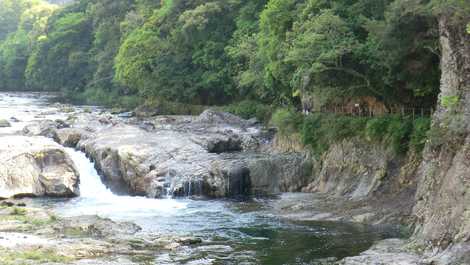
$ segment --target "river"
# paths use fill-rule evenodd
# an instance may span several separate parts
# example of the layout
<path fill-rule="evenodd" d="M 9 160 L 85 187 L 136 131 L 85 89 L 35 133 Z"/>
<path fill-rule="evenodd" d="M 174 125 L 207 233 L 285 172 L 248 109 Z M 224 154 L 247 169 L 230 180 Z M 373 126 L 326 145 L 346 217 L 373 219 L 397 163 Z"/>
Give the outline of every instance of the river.
<path fill-rule="evenodd" d="M 343 257 L 355 255 L 369 248 L 374 242 L 389 237 L 396 236 L 393 231 L 339 222 L 296 221 L 283 219 L 272 210 L 273 203 L 286 197 L 295 198 L 303 194 L 285 194 L 277 198 L 255 198 L 242 201 L 232 200 L 209 200 L 182 198 L 150 199 L 142 197 L 119 196 L 112 193 L 102 182 L 92 163 L 82 152 L 71 149 L 66 149 L 79 171 L 81 196 L 73 199 L 32 199 L 33 204 L 50 209 L 63 218 L 86 215 L 97 215 L 117 221 L 126 221 L 133 222 L 142 227 L 141 233 L 163 236 L 176 235 L 202 238 L 203 243 L 195 247 L 185 247 L 177 251 L 157 253 L 136 262 L 143 264 L 261 264 L 269 265 L 294 264 L 328 264 Z M 50 102 L 52 97 L 48 95 L 33 94 L 1 93 L 0 98 L 0 118 L 7 119 L 16 118 L 20 122 L 12 122 L 12 127 L 0 129 L 0 134 L 14 134 L 29 122 L 40 119 L 52 119 L 65 118 L 66 114 L 56 113 Z"/>

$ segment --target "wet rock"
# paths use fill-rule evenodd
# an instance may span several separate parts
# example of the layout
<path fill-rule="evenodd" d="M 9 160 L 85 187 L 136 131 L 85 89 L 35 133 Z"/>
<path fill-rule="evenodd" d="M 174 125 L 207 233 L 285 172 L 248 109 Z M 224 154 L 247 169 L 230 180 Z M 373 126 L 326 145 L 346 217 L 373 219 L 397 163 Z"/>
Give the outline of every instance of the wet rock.
<path fill-rule="evenodd" d="M 4 119 L 0 119 L 0 128 L 11 127 L 11 126 L 10 122 Z"/>
<path fill-rule="evenodd" d="M 0 197 L 8 198 L 15 196 L 42 196 L 69 197 L 79 195 L 78 185 L 79 179 L 78 173 L 73 163 L 65 152 L 63 148 L 49 139 L 41 137 L 6 136 L 0 138 L 0 173 Z"/>
<path fill-rule="evenodd" d="M 358 256 L 346 258 L 336 264 L 341 265 L 377 265 L 381 264 L 394 265 L 429 265 L 429 263 L 424 262 L 421 256 L 412 253 L 406 249 L 406 242 L 402 240 L 396 239 L 388 239 L 380 242 L 370 249 L 362 253 Z"/>
<path fill-rule="evenodd" d="M 177 243 L 184 245 L 193 245 L 202 243 L 202 239 L 201 238 L 193 237 L 185 237 L 177 239 Z"/>
<path fill-rule="evenodd" d="M 267 153 L 255 153 L 260 145 L 261 134 L 259 127 L 245 127 L 249 123 L 233 115 L 209 111 L 196 118 L 182 116 L 160 117 L 152 122 L 152 128 L 146 129 L 141 128 L 142 123 L 126 124 L 122 122 L 98 128 L 93 137 L 79 140 L 78 147 L 84 151 L 95 161 L 97 169 L 104 177 L 106 183 L 114 191 L 154 197 L 161 197 L 167 194 L 178 196 L 200 196 L 219 197 L 258 194 L 276 194 L 280 192 L 279 184 L 284 176 L 302 171 L 292 169 L 299 167 L 293 163 L 281 163 L 280 157 L 294 157 L 298 154 L 281 154 L 274 156 Z M 89 123 L 76 122 L 73 127 L 80 128 L 89 125 Z M 263 180 L 253 180 L 261 176 Z M 262 164 L 256 166 L 257 161 Z M 265 172 L 272 172 L 270 176 Z"/>
<path fill-rule="evenodd" d="M 13 207 L 15 204 L 13 202 L 9 201 L 2 201 L 2 203 L 0 205 L 6 207 Z"/>
<path fill-rule="evenodd" d="M 111 239 L 109 238 L 123 237 L 135 234 L 142 229 L 138 226 L 129 222 L 116 222 L 106 218 L 102 218 L 93 215 L 91 216 L 82 216 L 62 219 L 54 224 L 53 228 L 59 233 L 71 236 L 86 237 L 104 238 Z"/>

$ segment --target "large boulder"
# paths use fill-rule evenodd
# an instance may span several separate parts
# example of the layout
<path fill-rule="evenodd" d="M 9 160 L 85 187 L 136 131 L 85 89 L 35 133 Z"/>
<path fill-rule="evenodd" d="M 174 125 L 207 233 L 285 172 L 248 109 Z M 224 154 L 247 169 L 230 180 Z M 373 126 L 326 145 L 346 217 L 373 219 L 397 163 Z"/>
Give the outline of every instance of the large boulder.
<path fill-rule="evenodd" d="M 79 176 L 73 162 L 62 147 L 48 138 L 42 137 L 6 136 L 0 138 L 0 197 L 4 198 L 28 196 L 32 196 L 73 197 L 79 195 Z"/>
<path fill-rule="evenodd" d="M 56 136 L 56 130 L 69 127 L 68 124 L 61 120 L 39 120 L 41 121 L 36 121 L 24 127 L 22 133 L 27 136 L 43 136 L 51 138 L 55 138 Z"/>
<path fill-rule="evenodd" d="M 81 137 L 77 146 L 92 158 L 106 183 L 113 191 L 153 197 L 160 197 L 166 195 L 184 196 L 193 195 L 202 195 L 212 197 L 220 197 L 246 195 L 272 195 L 281 193 L 283 184 L 295 174 L 302 174 L 304 170 L 301 162 L 302 156 L 298 154 L 273 154 L 259 151 L 263 141 L 263 133 L 261 128 L 230 114 L 207 111 L 198 117 L 178 116 L 154 119 L 152 129 L 146 129 L 136 124 L 121 122 L 104 127 L 98 127 L 91 137 Z M 77 129 L 89 127 L 90 123 L 76 122 L 72 127 Z M 71 130 L 63 130 L 64 139 L 70 139 L 66 135 Z M 62 134 L 60 129 L 57 134 Z"/>

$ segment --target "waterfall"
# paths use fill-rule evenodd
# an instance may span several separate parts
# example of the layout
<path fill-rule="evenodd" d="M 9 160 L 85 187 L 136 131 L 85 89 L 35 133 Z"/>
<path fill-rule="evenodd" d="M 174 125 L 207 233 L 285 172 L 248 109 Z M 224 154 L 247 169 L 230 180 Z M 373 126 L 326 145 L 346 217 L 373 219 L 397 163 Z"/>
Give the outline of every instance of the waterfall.
<path fill-rule="evenodd" d="M 75 150 L 71 148 L 66 148 L 66 151 L 75 164 L 80 176 L 80 197 L 74 199 L 73 203 L 67 204 L 63 210 L 65 215 L 73 216 L 80 215 L 99 215 L 105 217 L 112 217 L 125 219 L 134 218 L 141 216 L 149 216 L 173 214 L 178 210 L 186 207 L 186 202 L 170 199 L 172 198 L 160 199 L 152 199 L 144 197 L 121 196 L 113 194 L 102 182 L 100 177 L 95 168 L 93 163 L 89 160 L 83 152 Z"/>
<path fill-rule="evenodd" d="M 71 148 L 66 148 L 66 151 L 72 159 L 80 174 L 80 196 L 84 198 L 90 198 L 105 197 L 109 198 L 116 197 L 102 182 L 100 177 L 97 172 L 94 166 L 84 154 Z"/>

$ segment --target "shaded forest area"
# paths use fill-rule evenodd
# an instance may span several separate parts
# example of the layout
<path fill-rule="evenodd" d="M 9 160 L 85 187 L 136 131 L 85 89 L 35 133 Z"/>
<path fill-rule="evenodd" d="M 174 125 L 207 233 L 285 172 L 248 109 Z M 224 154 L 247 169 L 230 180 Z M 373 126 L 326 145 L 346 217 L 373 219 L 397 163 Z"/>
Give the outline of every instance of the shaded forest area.
<path fill-rule="evenodd" d="M 337 105 L 343 106 L 355 101 L 364 101 L 376 108 L 390 108 L 395 106 L 430 107 L 436 104 L 439 89 L 440 59 L 437 18 L 441 13 L 464 13 L 469 4 L 462 0 L 445 1 L 441 0 L 227 0 L 206 1 L 202 0 L 78 0 L 66 5 L 59 6 L 40 0 L 0 0 L 0 90 L 62 91 L 69 98 L 96 104 L 131 107 L 144 103 L 152 105 L 170 102 L 187 106 L 227 105 L 235 112 L 261 112 L 281 106 L 317 110 Z"/>

